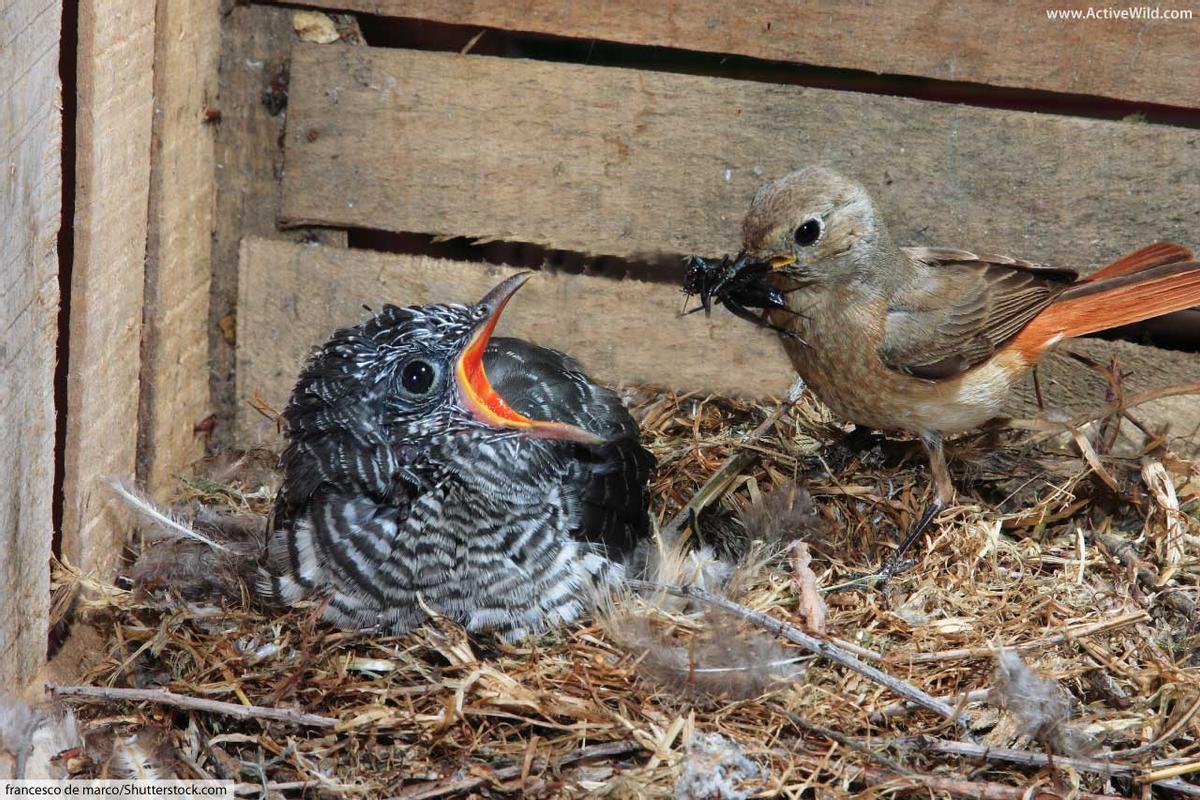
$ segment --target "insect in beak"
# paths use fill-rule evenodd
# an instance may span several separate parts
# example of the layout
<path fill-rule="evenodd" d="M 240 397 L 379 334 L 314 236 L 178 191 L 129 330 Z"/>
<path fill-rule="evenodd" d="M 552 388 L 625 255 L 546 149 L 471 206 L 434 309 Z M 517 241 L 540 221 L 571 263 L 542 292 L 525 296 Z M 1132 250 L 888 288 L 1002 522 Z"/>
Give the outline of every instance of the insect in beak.
<path fill-rule="evenodd" d="M 749 262 L 749 255 L 743 251 L 738 254 L 733 263 L 722 270 L 714 284 L 701 294 L 707 317 L 711 312 L 711 301 L 712 297 L 723 298 L 725 289 L 731 281 L 739 278 Z"/>
<path fill-rule="evenodd" d="M 784 297 L 785 291 L 775 288 L 765 279 L 773 269 L 772 261 L 752 260 L 747 252 L 741 251 L 734 260 L 727 256 L 717 260 L 692 255 L 686 259 L 687 268 L 683 288 L 688 297 L 699 294 L 704 312 L 709 316 L 714 301 L 725 306 L 732 313 L 759 326 L 768 328 L 790 338 L 804 342 L 795 332 L 773 324 L 764 318 L 761 312 L 773 310 L 799 315 L 786 304 Z M 795 263 L 795 258 L 789 258 L 788 263 Z"/>
<path fill-rule="evenodd" d="M 511 298 L 532 275 L 527 272 L 510 277 L 492 290 L 477 304 L 488 313 L 477 325 L 468 344 L 455 363 L 455 376 L 462 404 L 478 421 L 495 428 L 515 430 L 533 438 L 558 439 L 593 445 L 603 444 L 603 439 L 579 427 L 563 423 L 530 419 L 513 409 L 491 385 L 484 369 L 483 359 L 487 346 L 504 309 Z"/>

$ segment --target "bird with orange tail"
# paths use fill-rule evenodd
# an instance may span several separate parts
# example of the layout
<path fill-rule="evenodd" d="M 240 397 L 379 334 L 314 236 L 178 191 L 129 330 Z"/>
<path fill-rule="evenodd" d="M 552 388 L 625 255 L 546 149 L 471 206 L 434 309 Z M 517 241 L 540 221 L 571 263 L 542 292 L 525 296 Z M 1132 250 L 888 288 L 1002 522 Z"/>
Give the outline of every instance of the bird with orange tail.
<path fill-rule="evenodd" d="M 918 434 L 928 453 L 934 488 L 933 501 L 907 534 L 884 572 L 891 575 L 903 554 L 955 495 L 943 449 L 943 435 L 973 429 L 998 416 L 1015 385 L 1059 342 L 1200 305 L 1200 264 L 1185 246 L 1157 243 L 1129 255 L 1082 279 L 1073 270 L 1050 268 L 1008 257 L 937 248 L 898 247 L 865 189 L 826 168 L 808 167 L 761 186 L 743 222 L 743 251 L 734 262 L 692 259 L 687 289 L 700 292 L 706 309 L 714 299 L 739 312 L 751 306 L 764 310 L 763 323 L 777 330 L 799 376 L 833 412 L 863 427 Z"/>

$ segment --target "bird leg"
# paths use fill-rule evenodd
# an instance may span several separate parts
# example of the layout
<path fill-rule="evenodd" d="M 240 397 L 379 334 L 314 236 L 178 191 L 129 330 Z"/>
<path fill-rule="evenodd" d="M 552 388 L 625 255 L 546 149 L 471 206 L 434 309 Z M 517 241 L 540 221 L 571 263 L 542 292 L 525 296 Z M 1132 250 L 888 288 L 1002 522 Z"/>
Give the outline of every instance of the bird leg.
<path fill-rule="evenodd" d="M 911 567 L 915 562 L 911 560 L 901 560 L 910 547 L 919 539 L 937 515 L 954 499 L 954 489 L 947 465 L 941 434 L 929 432 L 922 435 L 921 439 L 928 456 L 934 492 L 933 500 L 927 506 L 918 521 L 908 531 L 895 552 L 880 572 L 885 580 Z"/>
<path fill-rule="evenodd" d="M 902 560 L 905 553 L 922 535 L 934 519 L 954 498 L 954 489 L 947 466 L 941 436 L 935 433 L 925 433 L 921 438 L 929 459 L 934 497 L 915 524 L 906 533 L 892 557 L 877 572 L 856 574 L 837 586 L 828 587 L 828 591 L 837 591 L 873 581 L 884 586 L 890 578 L 910 568 L 916 563 L 912 560 Z"/>

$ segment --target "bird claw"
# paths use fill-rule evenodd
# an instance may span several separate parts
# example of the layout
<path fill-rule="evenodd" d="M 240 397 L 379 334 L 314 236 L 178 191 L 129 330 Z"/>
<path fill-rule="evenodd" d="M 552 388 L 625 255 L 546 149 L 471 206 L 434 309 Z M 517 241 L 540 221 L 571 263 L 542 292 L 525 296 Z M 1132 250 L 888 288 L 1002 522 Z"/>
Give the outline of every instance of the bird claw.
<path fill-rule="evenodd" d="M 890 579 L 905 572 L 917 565 L 920 559 L 904 559 L 904 555 L 912 544 L 917 540 L 930 524 L 936 515 L 944 508 L 944 504 L 939 498 L 935 498 L 916 523 L 907 533 L 889 560 L 875 572 L 851 575 L 847 580 L 828 589 L 831 592 L 860 586 L 877 584 L 885 590 Z"/>
<path fill-rule="evenodd" d="M 894 557 L 876 570 L 871 572 L 853 573 L 842 582 L 823 590 L 830 593 L 861 587 L 877 586 L 881 589 L 886 589 L 889 581 L 894 577 L 903 573 L 917 565 L 919 559 L 907 559 L 899 560 Z"/>
<path fill-rule="evenodd" d="M 880 577 L 882 582 L 886 583 L 891 578 L 903 573 L 916 566 L 920 559 L 899 559 L 894 556 L 877 573 Z"/>

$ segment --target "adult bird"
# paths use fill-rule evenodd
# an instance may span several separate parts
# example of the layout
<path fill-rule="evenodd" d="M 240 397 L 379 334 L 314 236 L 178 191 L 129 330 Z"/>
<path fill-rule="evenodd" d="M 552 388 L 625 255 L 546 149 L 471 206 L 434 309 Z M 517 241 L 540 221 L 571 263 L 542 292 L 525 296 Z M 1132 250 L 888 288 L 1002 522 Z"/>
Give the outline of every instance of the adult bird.
<path fill-rule="evenodd" d="M 276 499 L 260 584 L 270 597 L 287 604 L 309 597 L 324 601 L 324 618 L 340 627 L 405 632 L 420 624 L 432 612 L 454 619 L 473 631 L 491 631 L 511 641 L 581 616 L 589 606 L 589 586 L 621 575 L 621 560 L 647 533 L 646 486 L 655 461 L 639 442 L 639 428 L 615 392 L 593 382 L 570 356 L 517 339 L 491 337 L 504 307 L 530 276 L 527 272 L 504 280 L 475 305 L 386 306 L 376 317 L 336 333 L 305 365 L 283 414 L 289 443 L 280 460 L 284 479 Z"/>
<path fill-rule="evenodd" d="M 901 543 L 892 566 L 954 494 L 943 451 L 943 435 L 973 429 L 998 416 L 1013 387 L 1058 342 L 1188 308 L 1200 302 L 1200 265 L 1186 247 L 1162 242 L 1139 250 L 1080 280 L 1075 270 L 1049 268 L 1013 258 L 951 249 L 897 246 L 869 194 L 856 183 L 825 168 L 807 167 L 760 187 L 743 222 L 741 263 L 763 275 L 788 308 L 767 308 L 767 320 L 788 334 L 781 339 L 797 372 L 819 398 L 837 414 L 864 427 L 918 434 L 928 453 L 935 490 L 933 502 Z"/>

